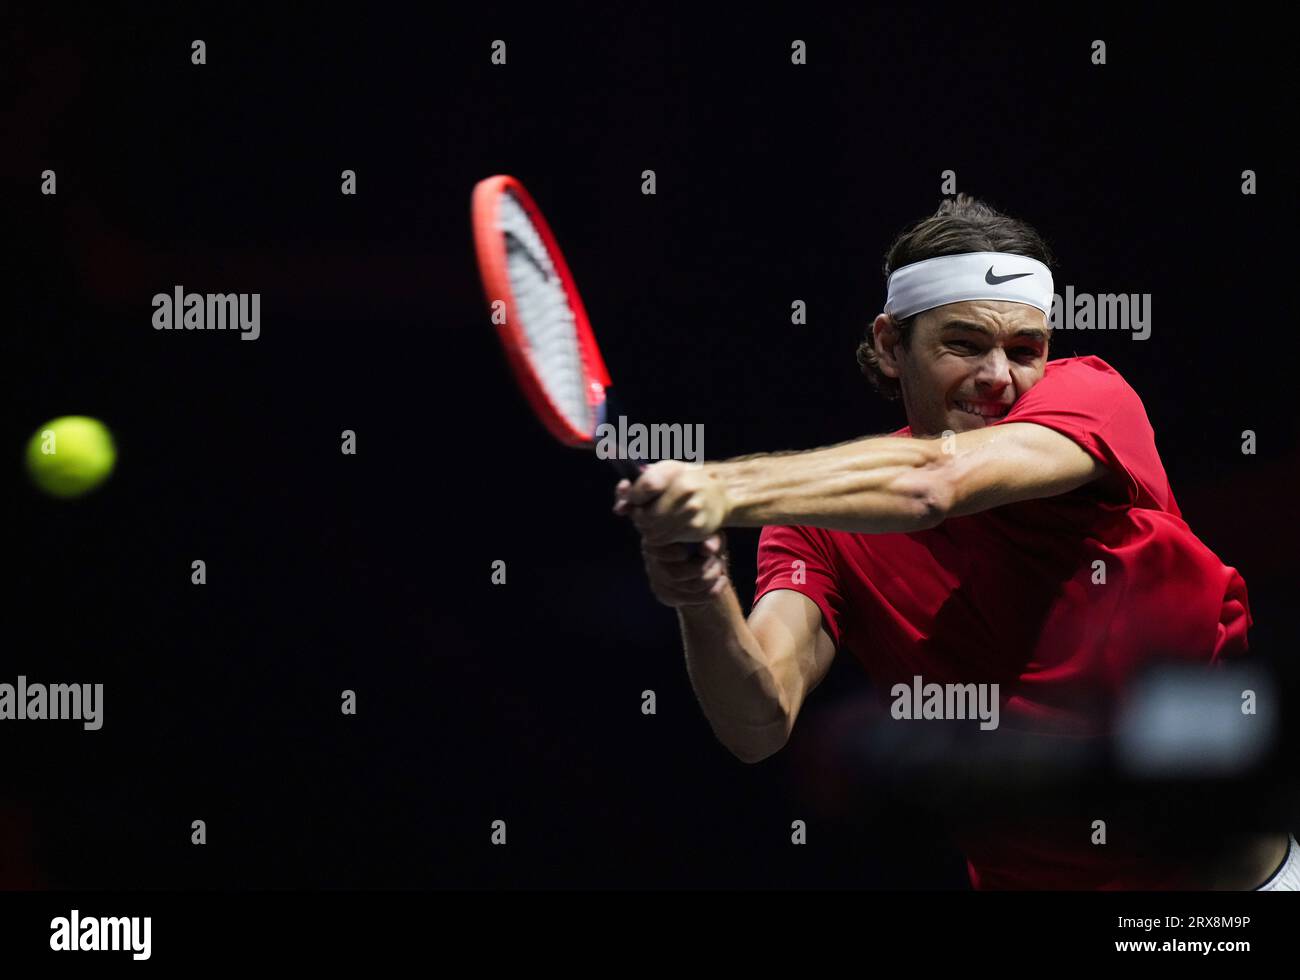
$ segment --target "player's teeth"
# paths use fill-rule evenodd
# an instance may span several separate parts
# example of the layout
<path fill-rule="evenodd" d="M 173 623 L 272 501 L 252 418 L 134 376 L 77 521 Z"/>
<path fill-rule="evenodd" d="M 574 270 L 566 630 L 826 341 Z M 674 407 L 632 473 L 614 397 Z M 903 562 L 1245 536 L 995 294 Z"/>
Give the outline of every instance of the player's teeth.
<path fill-rule="evenodd" d="M 1001 413 L 1001 408 L 993 406 L 981 406 L 977 407 L 969 403 L 959 402 L 957 404 L 960 409 L 966 412 L 979 415 L 983 417 L 998 417 Z"/>

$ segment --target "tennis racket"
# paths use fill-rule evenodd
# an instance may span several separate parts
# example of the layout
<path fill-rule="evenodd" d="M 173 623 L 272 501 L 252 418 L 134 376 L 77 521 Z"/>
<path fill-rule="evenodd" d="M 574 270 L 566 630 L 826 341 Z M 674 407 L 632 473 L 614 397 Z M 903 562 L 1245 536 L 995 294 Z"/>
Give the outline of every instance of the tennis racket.
<path fill-rule="evenodd" d="M 515 379 L 538 419 L 557 440 L 566 445 L 594 451 L 598 427 L 616 415 L 610 410 L 610 378 L 572 274 L 546 219 L 521 183 L 509 175 L 495 175 L 479 182 L 472 193 L 471 216 L 479 268 L 491 316 Z M 609 459 L 620 475 L 634 482 L 649 461 L 615 457 Z M 687 543 L 687 553 L 699 558 L 699 544 Z"/>
<path fill-rule="evenodd" d="M 471 205 L 473 230 L 480 273 L 492 319 L 516 381 L 539 420 L 554 437 L 565 445 L 594 450 L 598 427 L 610 417 L 610 378 L 572 274 L 546 219 L 521 183 L 513 177 L 498 174 L 481 181 L 474 188 Z M 635 481 L 649 460 L 615 459 L 611 461 L 622 476 Z"/>

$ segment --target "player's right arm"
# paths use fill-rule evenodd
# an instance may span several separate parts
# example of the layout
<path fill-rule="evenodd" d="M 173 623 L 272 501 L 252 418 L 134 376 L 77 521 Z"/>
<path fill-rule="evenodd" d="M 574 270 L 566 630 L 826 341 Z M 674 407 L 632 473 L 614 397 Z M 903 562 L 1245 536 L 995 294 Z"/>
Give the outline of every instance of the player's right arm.
<path fill-rule="evenodd" d="M 722 744 L 744 762 L 757 763 L 785 746 L 803 703 L 828 671 L 836 649 L 821 623 L 821 611 L 811 599 L 793 590 L 773 590 L 761 598 L 747 619 L 728 578 L 721 535 L 704 542 L 697 557 L 690 557 L 682 544 L 641 547 L 654 595 L 678 611 L 689 678 L 708 721 Z"/>

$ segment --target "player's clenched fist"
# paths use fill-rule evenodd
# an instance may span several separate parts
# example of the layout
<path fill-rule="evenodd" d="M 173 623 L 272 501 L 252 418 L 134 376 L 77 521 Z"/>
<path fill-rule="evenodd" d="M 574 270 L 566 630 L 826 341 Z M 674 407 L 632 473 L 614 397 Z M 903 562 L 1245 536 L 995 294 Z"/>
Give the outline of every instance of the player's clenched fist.
<path fill-rule="evenodd" d="M 642 540 L 642 553 L 652 592 L 659 601 L 670 607 L 680 607 L 703 604 L 710 601 L 728 587 L 727 562 L 724 537 L 720 534 L 715 534 L 694 548 L 686 544 L 676 543 L 652 545 Z"/>
<path fill-rule="evenodd" d="M 629 516 L 640 532 L 645 543 L 652 545 L 706 540 L 724 525 L 728 516 L 729 504 L 723 483 L 705 467 L 667 459 L 648 466 L 633 484 L 624 479 L 617 486 L 615 512 Z"/>

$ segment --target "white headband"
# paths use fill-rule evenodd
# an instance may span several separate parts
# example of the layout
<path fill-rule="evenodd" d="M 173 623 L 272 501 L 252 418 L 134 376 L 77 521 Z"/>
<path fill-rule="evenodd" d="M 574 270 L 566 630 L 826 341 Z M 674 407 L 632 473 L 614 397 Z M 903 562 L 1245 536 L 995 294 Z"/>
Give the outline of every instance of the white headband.
<path fill-rule="evenodd" d="M 1027 304 L 1050 316 L 1054 292 L 1053 277 L 1046 265 L 1030 257 L 1000 252 L 974 252 L 931 258 L 904 266 L 894 271 L 888 280 L 886 310 L 899 320 L 946 304 L 970 300 L 997 300 Z"/>

